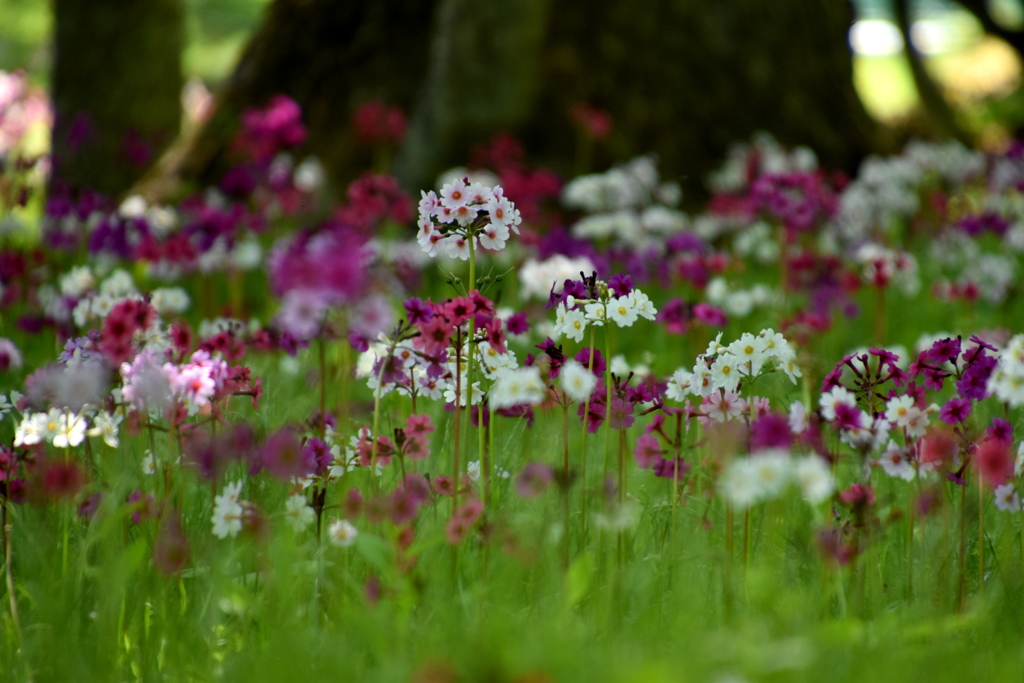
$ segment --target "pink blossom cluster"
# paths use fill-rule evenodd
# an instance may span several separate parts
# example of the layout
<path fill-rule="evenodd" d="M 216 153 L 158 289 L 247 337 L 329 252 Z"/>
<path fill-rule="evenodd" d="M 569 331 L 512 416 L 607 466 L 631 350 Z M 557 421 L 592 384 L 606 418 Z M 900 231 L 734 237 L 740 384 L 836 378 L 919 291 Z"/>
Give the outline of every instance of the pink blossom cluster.
<path fill-rule="evenodd" d="M 511 231 L 518 234 L 521 217 L 514 204 L 505 197 L 503 189 L 499 186 L 492 188 L 476 183 L 470 183 L 467 177 L 444 185 L 439 196 L 433 191 L 421 193 L 422 197 L 419 203 L 418 242 L 425 252 L 432 256 L 444 255 L 465 260 L 470 259 L 471 245 L 493 250 L 503 249 Z"/>

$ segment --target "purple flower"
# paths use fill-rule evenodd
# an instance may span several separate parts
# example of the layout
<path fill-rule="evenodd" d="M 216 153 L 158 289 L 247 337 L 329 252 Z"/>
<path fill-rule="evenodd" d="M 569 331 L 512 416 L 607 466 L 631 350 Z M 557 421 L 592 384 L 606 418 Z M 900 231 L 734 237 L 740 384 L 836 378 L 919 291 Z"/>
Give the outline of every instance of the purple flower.
<path fill-rule="evenodd" d="M 609 279 L 608 284 L 609 288 L 614 291 L 617 296 L 627 296 L 631 291 L 633 287 L 633 283 L 631 277 L 627 274 L 615 274 Z"/>
<path fill-rule="evenodd" d="M 972 409 L 972 404 L 970 400 L 962 398 L 954 397 L 947 402 L 942 408 L 940 412 L 940 419 L 945 423 L 952 426 L 964 422 L 970 414 Z"/>
<path fill-rule="evenodd" d="M 989 377 L 997 364 L 997 360 L 993 357 L 987 356 L 977 357 L 968 365 L 960 379 L 956 383 L 957 392 L 961 397 L 974 400 L 980 400 L 988 397 L 987 385 Z"/>
<path fill-rule="evenodd" d="M 988 439 L 997 440 L 1009 445 L 1013 443 L 1013 429 L 1009 422 L 1001 418 L 995 418 L 990 426 L 986 431 Z"/>
<path fill-rule="evenodd" d="M 526 334 L 529 330 L 530 326 L 526 314 L 522 312 L 518 312 L 508 317 L 505 321 L 505 326 L 508 333 L 514 335 L 519 335 Z"/>
<path fill-rule="evenodd" d="M 637 465 L 642 468 L 647 469 L 663 458 L 659 440 L 655 436 L 648 434 L 644 434 L 638 438 L 634 450 L 634 457 Z"/>
<path fill-rule="evenodd" d="M 592 370 L 595 375 L 599 378 L 603 377 L 606 367 L 605 362 L 601 354 L 600 350 L 595 348 L 594 351 L 594 357 Z M 579 362 L 586 368 L 590 368 L 590 354 L 591 350 L 589 347 L 585 347 L 576 354 L 575 359 Z"/>
<path fill-rule="evenodd" d="M 404 301 L 403 306 L 407 313 L 408 321 L 410 324 L 417 325 L 423 324 L 429 321 L 434 315 L 433 307 L 428 303 L 424 303 L 419 297 L 414 297 Z"/>
<path fill-rule="evenodd" d="M 681 456 L 673 461 L 663 458 L 659 458 L 655 463 L 653 467 L 654 474 L 658 477 L 672 479 L 676 478 L 676 472 L 678 471 L 680 478 L 690 472 L 690 467 Z"/>
<path fill-rule="evenodd" d="M 769 414 L 755 420 L 751 427 L 751 451 L 755 451 L 773 448 L 789 449 L 793 440 L 788 418 L 784 416 L 773 414 Z"/>
<path fill-rule="evenodd" d="M 633 405 L 627 401 L 621 398 L 615 397 L 612 401 L 610 415 L 610 426 L 614 429 L 627 429 L 634 423 L 635 419 L 633 416 Z"/>
<path fill-rule="evenodd" d="M 536 462 L 528 462 L 517 476 L 515 482 L 515 489 L 522 498 L 531 498 L 541 494 L 546 490 L 554 479 L 554 471 L 551 466 Z"/>
<path fill-rule="evenodd" d="M 260 461 L 262 465 L 274 475 L 282 479 L 287 480 L 293 477 L 303 477 L 316 471 L 318 466 L 313 450 L 304 450 L 295 434 L 291 429 L 284 428 L 269 437 L 259 452 Z"/>

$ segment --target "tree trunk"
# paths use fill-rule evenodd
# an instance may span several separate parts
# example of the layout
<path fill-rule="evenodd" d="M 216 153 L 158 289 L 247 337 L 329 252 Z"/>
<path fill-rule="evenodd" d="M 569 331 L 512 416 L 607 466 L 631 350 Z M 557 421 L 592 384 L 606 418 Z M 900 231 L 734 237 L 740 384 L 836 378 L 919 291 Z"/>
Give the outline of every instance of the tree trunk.
<path fill-rule="evenodd" d="M 114 197 L 127 190 L 177 136 L 180 128 L 182 75 L 180 61 L 183 39 L 183 14 L 180 0 L 54 0 L 55 50 L 52 85 L 55 122 L 52 134 L 53 168 L 50 182 L 52 190 L 75 192 L 88 188 Z"/>
<path fill-rule="evenodd" d="M 357 106 L 375 98 L 409 111 L 427 70 L 427 55 L 434 2 L 429 0 L 374 0 L 368 3 L 345 0 L 276 0 L 268 7 L 264 20 L 247 45 L 233 73 L 217 94 L 215 114 L 194 139 L 186 142 L 180 159 L 172 160 L 169 171 L 153 187 L 159 195 L 178 190 L 180 181 L 216 182 L 230 162 L 225 152 L 243 111 L 266 104 L 274 95 L 285 94 L 300 103 L 308 133 L 307 149 L 323 162 L 330 178 L 347 180 L 371 165 L 372 150 L 358 144 L 349 121 Z"/>
<path fill-rule="evenodd" d="M 219 113 L 191 148 L 179 168 L 185 177 L 211 178 L 239 112 L 282 91 L 298 101 L 310 130 L 309 149 L 321 158 L 336 183 L 343 184 L 369 166 L 368 153 L 355 146 L 348 122 L 355 106 L 375 96 L 412 112 L 410 132 L 394 168 L 409 190 L 426 187 L 443 168 L 466 162 L 469 149 L 504 129 L 522 138 L 534 162 L 542 162 L 563 173 L 572 173 L 578 139 L 568 111 L 581 102 L 608 110 L 614 119 L 611 135 L 597 147 L 592 171 L 650 150 L 661 155 L 661 168 L 697 192 L 706 173 L 719 164 L 728 145 L 764 129 L 785 144 L 809 144 L 827 166 L 853 170 L 863 156 L 886 145 L 875 124 L 867 115 L 852 85 L 852 60 L 846 36 L 854 14 L 847 2 L 806 3 L 801 0 L 652 0 L 641 5 L 631 0 L 439 0 L 435 3 L 404 0 L 353 3 L 330 0 L 276 0 L 219 98 Z"/>

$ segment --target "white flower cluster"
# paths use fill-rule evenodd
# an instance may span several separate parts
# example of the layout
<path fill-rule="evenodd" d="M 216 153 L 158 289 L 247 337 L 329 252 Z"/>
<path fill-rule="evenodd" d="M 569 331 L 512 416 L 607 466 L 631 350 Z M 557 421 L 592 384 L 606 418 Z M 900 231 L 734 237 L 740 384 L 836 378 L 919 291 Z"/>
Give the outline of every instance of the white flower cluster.
<path fill-rule="evenodd" d="M 572 234 L 581 239 L 618 241 L 634 247 L 643 245 L 654 237 L 662 237 L 680 232 L 686 228 L 687 220 L 684 214 L 674 209 L 681 197 L 678 185 L 671 183 L 661 183 L 653 156 L 642 156 L 601 174 L 592 174 L 578 177 L 566 185 L 562 194 L 562 203 L 568 208 L 590 213 L 572 226 Z M 651 243 L 663 242 L 660 238 Z"/>
<path fill-rule="evenodd" d="M 920 289 L 920 283 L 916 259 L 908 252 L 897 251 L 887 248 L 875 243 L 867 243 L 860 246 L 854 254 L 854 260 L 863 266 L 862 277 L 867 284 L 884 287 L 891 282 L 900 288 L 908 297 L 913 295 Z"/>
<path fill-rule="evenodd" d="M 478 183 L 468 183 L 466 179 L 455 179 L 441 187 L 440 198 L 434 191 L 422 192 L 419 204 L 418 241 L 423 250 L 431 256 L 445 255 L 463 260 L 469 260 L 471 243 L 492 250 L 502 250 L 511 232 L 519 234 L 520 214 L 512 202 L 505 197 L 500 186 L 489 187 Z"/>
<path fill-rule="evenodd" d="M 748 289 L 744 289 L 733 286 L 721 277 L 715 277 L 709 281 L 705 291 L 707 302 L 723 309 L 727 315 L 736 318 L 744 318 L 751 314 L 755 307 L 759 308 L 776 304 L 779 298 L 777 292 L 768 286 L 759 283 Z"/>
<path fill-rule="evenodd" d="M 772 264 L 778 262 L 780 250 L 779 244 L 774 235 L 771 227 L 767 222 L 759 220 L 747 226 L 742 227 L 733 237 L 732 246 L 734 253 L 739 256 L 751 259 L 762 264 Z"/>
<path fill-rule="evenodd" d="M 728 151 L 726 160 L 721 167 L 709 175 L 707 179 L 708 186 L 715 192 L 731 193 L 740 192 L 747 187 L 749 162 L 750 155 L 756 155 L 762 172 L 770 174 L 816 170 L 818 165 L 816 155 L 810 148 L 803 146 L 797 147 L 790 152 L 783 148 L 768 132 L 758 132 L 753 137 L 751 143 L 738 143 L 731 146 Z"/>
<path fill-rule="evenodd" d="M 244 513 L 243 501 L 239 498 L 244 481 L 240 480 L 226 486 L 220 495 L 215 498 L 214 510 L 211 519 L 213 526 L 213 534 L 220 539 L 237 536 L 242 529 Z"/>
<path fill-rule="evenodd" d="M 539 261 L 531 257 L 527 259 L 519 269 L 520 293 L 520 298 L 525 299 L 535 298 L 543 300 L 547 300 L 553 285 L 555 292 L 560 292 L 565 280 L 577 278 L 580 273 L 589 273 L 595 270 L 594 264 L 586 257 L 569 258 L 560 254 L 556 254 L 543 261 Z"/>
<path fill-rule="evenodd" d="M 489 408 L 496 410 L 523 405 L 536 405 L 542 402 L 547 396 L 547 387 L 541 377 L 539 368 L 534 366 L 513 369 L 503 369 L 498 372 L 496 380 L 492 386 L 489 395 Z"/>
<path fill-rule="evenodd" d="M 886 234 L 896 220 L 910 217 L 916 213 L 920 204 L 917 189 L 924 179 L 924 175 L 920 167 L 907 158 L 901 157 L 882 158 L 869 156 L 862 165 L 858 177 L 845 188 L 840 198 L 839 211 L 833 224 L 843 238 L 854 244 Z"/>
<path fill-rule="evenodd" d="M 745 509 L 757 503 L 780 497 L 792 482 L 799 487 L 802 497 L 811 504 L 817 504 L 830 498 L 835 489 L 835 482 L 828 465 L 823 459 L 815 455 L 793 458 L 787 450 L 771 449 L 752 455 L 734 459 L 723 473 L 719 483 L 726 499 L 735 509 Z"/>
<path fill-rule="evenodd" d="M 796 363 L 796 353 L 782 334 L 769 328 L 762 330 L 757 336 L 747 332 L 727 346 L 721 344 L 721 332 L 709 345 L 705 353 L 698 356 L 692 371 L 682 368 L 678 369 L 669 380 L 666 397 L 672 400 L 681 401 L 689 394 L 702 398 L 712 396 L 716 391 L 734 392 L 742 380 L 755 378 L 771 370 L 780 369 L 794 382 L 803 375 Z"/>
<path fill-rule="evenodd" d="M 1012 406 L 1024 405 L 1024 335 L 1016 335 L 1010 339 L 1006 347 L 999 352 L 996 366 L 988 380 L 988 391 L 998 399 Z"/>
<path fill-rule="evenodd" d="M 609 289 L 606 298 L 595 300 L 577 300 L 570 296 L 567 302 L 560 303 L 556 311 L 556 323 L 553 329 L 553 337 L 559 337 L 563 335 L 577 342 L 581 342 L 588 325 L 599 326 L 613 323 L 620 327 L 631 327 L 640 317 L 652 321 L 656 319 L 657 311 L 647 295 L 637 288 L 632 288 L 628 295 L 614 296 Z"/>

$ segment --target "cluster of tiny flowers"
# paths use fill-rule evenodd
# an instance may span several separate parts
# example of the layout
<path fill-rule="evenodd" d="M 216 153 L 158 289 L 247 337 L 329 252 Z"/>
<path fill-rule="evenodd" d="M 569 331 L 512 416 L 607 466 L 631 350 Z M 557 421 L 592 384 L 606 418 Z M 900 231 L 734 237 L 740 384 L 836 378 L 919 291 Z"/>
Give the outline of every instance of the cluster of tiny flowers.
<path fill-rule="evenodd" d="M 161 363 L 162 357 L 149 351 L 143 351 L 131 362 L 121 364 L 120 372 L 124 383 L 121 391 L 123 399 L 139 410 L 160 410 L 171 401 L 181 401 L 191 416 L 203 411 L 223 388 L 230 375 L 230 369 L 227 363 L 203 350 L 199 350 L 192 354 L 189 362 L 180 364 L 169 362 Z"/>
<path fill-rule="evenodd" d="M 578 281 L 567 280 L 563 286 L 556 312 L 556 321 L 553 331 L 555 337 L 565 336 L 576 342 L 582 342 L 587 325 L 600 326 L 613 323 L 620 327 L 631 327 L 640 317 L 653 322 L 656 318 L 657 310 L 647 295 L 633 286 L 629 276 L 614 276 L 609 284 L 595 280 L 592 287 Z"/>
<path fill-rule="evenodd" d="M 1024 335 L 1015 335 L 999 355 L 996 366 L 988 380 L 988 392 L 1000 400 L 1011 406 L 1019 406 L 1024 405 Z"/>
<path fill-rule="evenodd" d="M 726 499 L 734 508 L 745 509 L 757 503 L 777 498 L 782 495 L 790 483 L 795 483 L 799 488 L 804 499 L 812 504 L 817 504 L 831 497 L 835 489 L 835 482 L 827 462 L 817 455 L 812 455 L 794 458 L 785 449 L 769 449 L 750 456 L 735 458 L 723 473 L 719 483 Z"/>
<path fill-rule="evenodd" d="M 698 356 L 692 372 L 682 368 L 674 373 L 668 384 L 666 397 L 672 400 L 682 401 L 688 393 L 703 398 L 734 393 L 743 379 L 751 380 L 771 370 L 780 369 L 795 383 L 802 374 L 796 363 L 796 353 L 782 334 L 769 328 L 761 331 L 757 336 L 747 332 L 727 346 L 721 344 L 721 332 L 704 353 Z"/>
<path fill-rule="evenodd" d="M 513 202 L 506 198 L 500 186 L 490 187 L 464 179 L 455 179 L 441 188 L 440 197 L 433 191 L 422 192 L 419 207 L 418 234 L 417 239 L 423 250 L 431 256 L 444 255 L 468 261 L 471 251 L 471 244 L 495 251 L 503 249 L 512 231 L 518 235 L 521 217 Z"/>
<path fill-rule="evenodd" d="M 861 246 L 855 254 L 855 261 L 863 266 L 862 276 L 865 282 L 873 286 L 882 288 L 887 287 L 890 283 L 895 284 L 906 294 L 911 295 L 918 291 L 920 284 L 917 273 L 917 263 L 913 256 L 905 252 L 895 251 L 874 243 L 869 243 Z"/>
<path fill-rule="evenodd" d="M 213 534 L 220 539 L 237 536 L 242 529 L 245 512 L 244 503 L 240 498 L 243 482 L 242 480 L 227 485 L 221 494 L 215 498 L 214 509 L 211 519 L 213 526 Z"/>

